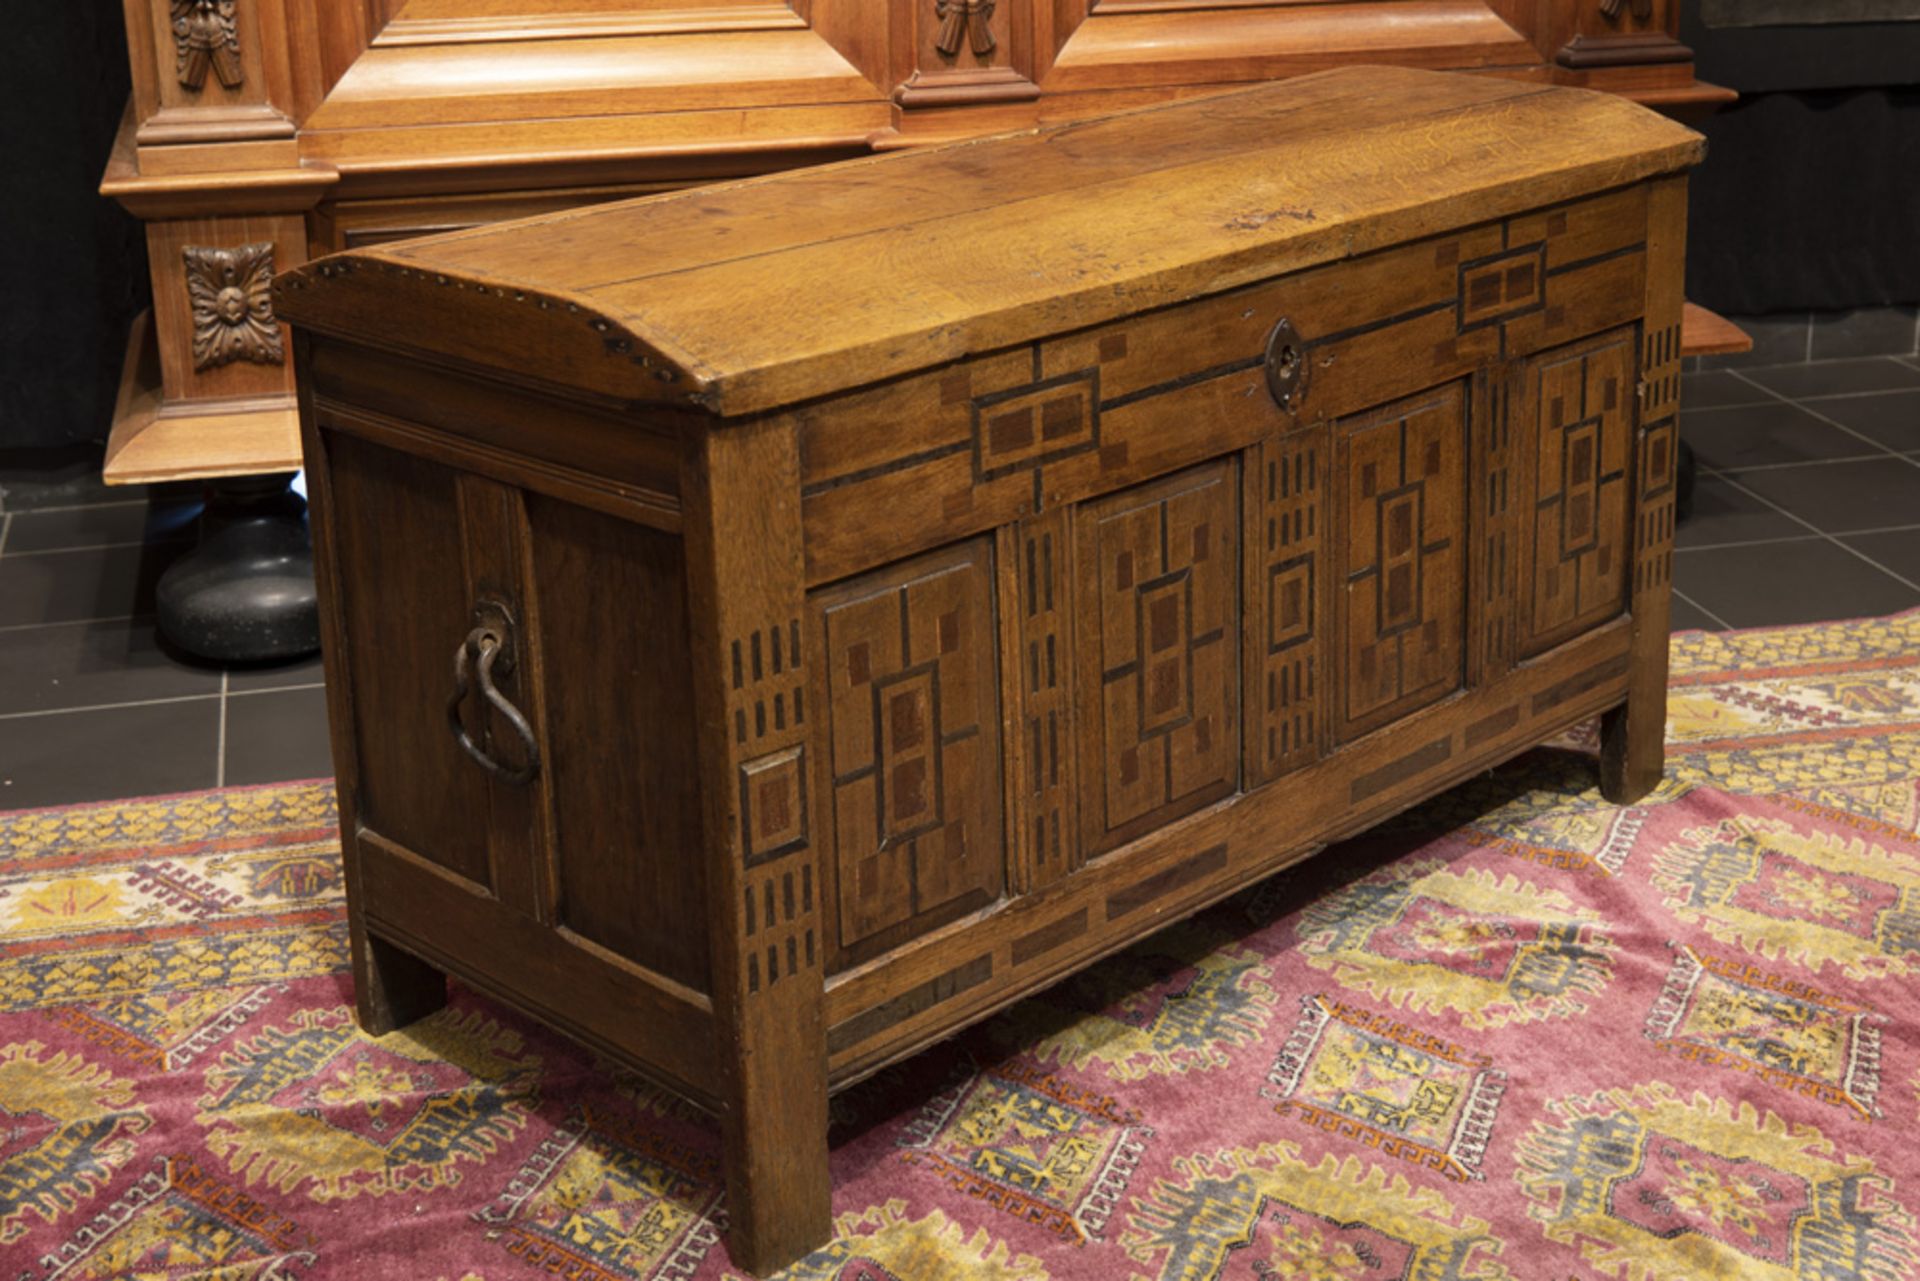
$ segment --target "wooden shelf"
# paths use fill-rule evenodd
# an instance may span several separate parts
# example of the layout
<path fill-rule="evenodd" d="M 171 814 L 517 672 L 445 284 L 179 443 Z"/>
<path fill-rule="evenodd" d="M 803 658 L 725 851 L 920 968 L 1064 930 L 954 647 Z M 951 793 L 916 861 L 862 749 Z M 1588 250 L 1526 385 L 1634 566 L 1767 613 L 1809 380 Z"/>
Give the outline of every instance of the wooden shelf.
<path fill-rule="evenodd" d="M 1753 340 L 1740 328 L 1707 308 L 1688 302 L 1683 307 L 1681 350 L 1684 357 L 1714 354 L 1736 354 L 1751 351 Z"/>

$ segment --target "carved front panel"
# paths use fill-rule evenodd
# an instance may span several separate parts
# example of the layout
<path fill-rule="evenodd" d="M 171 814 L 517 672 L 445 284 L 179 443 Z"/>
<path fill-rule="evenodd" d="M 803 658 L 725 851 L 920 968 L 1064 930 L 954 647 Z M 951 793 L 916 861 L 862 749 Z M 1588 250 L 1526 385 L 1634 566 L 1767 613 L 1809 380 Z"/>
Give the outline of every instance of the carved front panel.
<path fill-rule="evenodd" d="M 1607 619 L 1624 609 L 1630 569 L 1628 471 L 1632 440 L 1635 355 L 1632 331 L 1620 330 L 1529 360 L 1518 370 L 1517 419 L 1527 431 L 1533 532 L 1522 582 L 1527 601 L 1526 652 L 1536 652 Z"/>
<path fill-rule="evenodd" d="M 1464 497 L 1465 399 L 1459 382 L 1335 424 L 1344 558 L 1339 606 L 1343 667 L 1337 736 L 1343 742 L 1441 698 L 1461 686 L 1465 607 L 1463 543 L 1466 531 Z"/>
<path fill-rule="evenodd" d="M 1237 673 L 1239 509 L 1235 468 L 1224 460 L 1080 508 L 1077 521 L 1082 706 L 1090 717 L 1083 725 L 1083 821 L 1089 853 L 1104 849 L 1231 791 L 1238 777 Z"/>
<path fill-rule="evenodd" d="M 991 545 L 983 538 L 916 559 L 815 594 L 811 608 L 822 660 L 830 749 L 824 806 L 841 960 L 864 958 L 999 895 L 1004 873 Z"/>

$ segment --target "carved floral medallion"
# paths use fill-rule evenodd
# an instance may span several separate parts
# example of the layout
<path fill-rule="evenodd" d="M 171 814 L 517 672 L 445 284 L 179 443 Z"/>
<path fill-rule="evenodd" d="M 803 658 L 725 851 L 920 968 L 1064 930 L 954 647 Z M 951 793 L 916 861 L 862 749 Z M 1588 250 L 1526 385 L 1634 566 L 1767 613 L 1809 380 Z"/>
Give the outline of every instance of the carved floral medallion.
<path fill-rule="evenodd" d="M 271 287 L 274 271 L 272 242 L 262 242 L 232 248 L 184 247 L 184 257 L 194 325 L 193 351 L 196 370 L 204 371 L 242 359 L 263 364 L 280 364 L 285 360 L 280 328 L 272 310 Z"/>

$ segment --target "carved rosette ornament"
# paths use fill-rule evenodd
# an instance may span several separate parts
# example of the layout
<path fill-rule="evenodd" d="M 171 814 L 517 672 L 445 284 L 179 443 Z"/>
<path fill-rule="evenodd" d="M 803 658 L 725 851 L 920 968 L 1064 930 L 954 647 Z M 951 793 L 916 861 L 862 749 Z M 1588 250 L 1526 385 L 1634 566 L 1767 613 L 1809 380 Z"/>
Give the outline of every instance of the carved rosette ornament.
<path fill-rule="evenodd" d="M 936 49 L 943 55 L 950 58 L 959 56 L 963 36 L 969 39 L 971 48 L 976 57 L 985 58 L 995 50 L 996 43 L 990 29 L 990 23 L 996 0 L 936 0 L 936 14 L 942 22 L 935 43 Z"/>
<path fill-rule="evenodd" d="M 1630 5 L 1633 16 L 1644 21 L 1652 15 L 1652 0 L 1600 0 L 1600 8 L 1603 16 L 1612 21 L 1619 21 L 1622 11 Z"/>
<path fill-rule="evenodd" d="M 201 90 L 210 67 L 223 86 L 230 89 L 240 87 L 244 78 L 236 24 L 236 0 L 171 0 L 172 27 L 177 51 L 177 75 L 180 83 L 190 89 Z"/>
<path fill-rule="evenodd" d="M 230 248 L 184 247 L 188 288 L 194 325 L 193 350 L 196 371 L 204 371 L 242 359 L 261 364 L 283 364 L 284 358 L 281 331 L 272 309 L 271 288 L 274 272 L 273 243 L 265 242 Z"/>

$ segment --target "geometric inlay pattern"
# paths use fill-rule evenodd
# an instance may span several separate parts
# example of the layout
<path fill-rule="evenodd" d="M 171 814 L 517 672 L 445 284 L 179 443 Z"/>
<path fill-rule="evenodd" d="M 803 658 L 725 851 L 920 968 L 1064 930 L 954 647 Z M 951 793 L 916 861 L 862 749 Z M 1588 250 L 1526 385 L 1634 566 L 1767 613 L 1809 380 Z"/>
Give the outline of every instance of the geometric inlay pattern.
<path fill-rule="evenodd" d="M 967 910 L 999 895 L 1004 871 L 998 746 L 1000 733 L 990 542 L 982 538 L 867 575 L 816 595 L 811 606 L 822 641 L 831 751 L 828 842 L 833 850 L 840 948 L 892 946 L 934 912 Z"/>
<path fill-rule="evenodd" d="M 1526 363 L 1517 374 L 1522 384 L 1516 406 L 1532 456 L 1533 535 L 1528 544 L 1529 621 L 1525 651 L 1531 654 L 1596 625 L 1624 608 L 1628 583 L 1628 476 L 1634 417 L 1634 347 L 1631 331 L 1621 330 L 1563 348 Z"/>
<path fill-rule="evenodd" d="M 1465 398 L 1458 383 L 1335 424 L 1346 538 L 1340 609 L 1345 696 L 1337 737 L 1344 742 L 1448 694 L 1461 685 L 1465 606 L 1462 546 L 1465 532 Z"/>
<path fill-rule="evenodd" d="M 1261 552 L 1248 609 L 1257 614 L 1253 634 L 1259 639 L 1248 718 L 1253 722 L 1248 770 L 1261 782 L 1316 759 L 1318 752 L 1319 626 L 1322 534 L 1325 523 L 1325 428 L 1316 427 L 1263 443 L 1252 452 L 1250 541 Z"/>
<path fill-rule="evenodd" d="M 1120 493 L 1079 508 L 1080 643 L 1096 651 L 1082 670 L 1093 685 L 1081 702 L 1095 717 L 1084 731 L 1090 740 L 1083 807 L 1090 852 L 1116 844 L 1144 819 L 1159 822 L 1228 792 L 1237 780 L 1238 757 L 1235 617 L 1239 575 L 1237 486 L 1231 462 L 1219 462 Z"/>
<path fill-rule="evenodd" d="M 1018 746 L 1024 757 L 1017 781 L 1027 794 L 1024 821 L 1015 836 L 1024 856 L 1021 861 L 1030 886 L 1043 885 L 1064 875 L 1078 864 L 1074 809 L 1075 753 L 1072 704 L 1070 536 L 1065 507 L 1020 523 L 1014 531 L 1018 592 L 1016 620 L 1019 631 L 1017 659 L 1024 731 Z"/>

